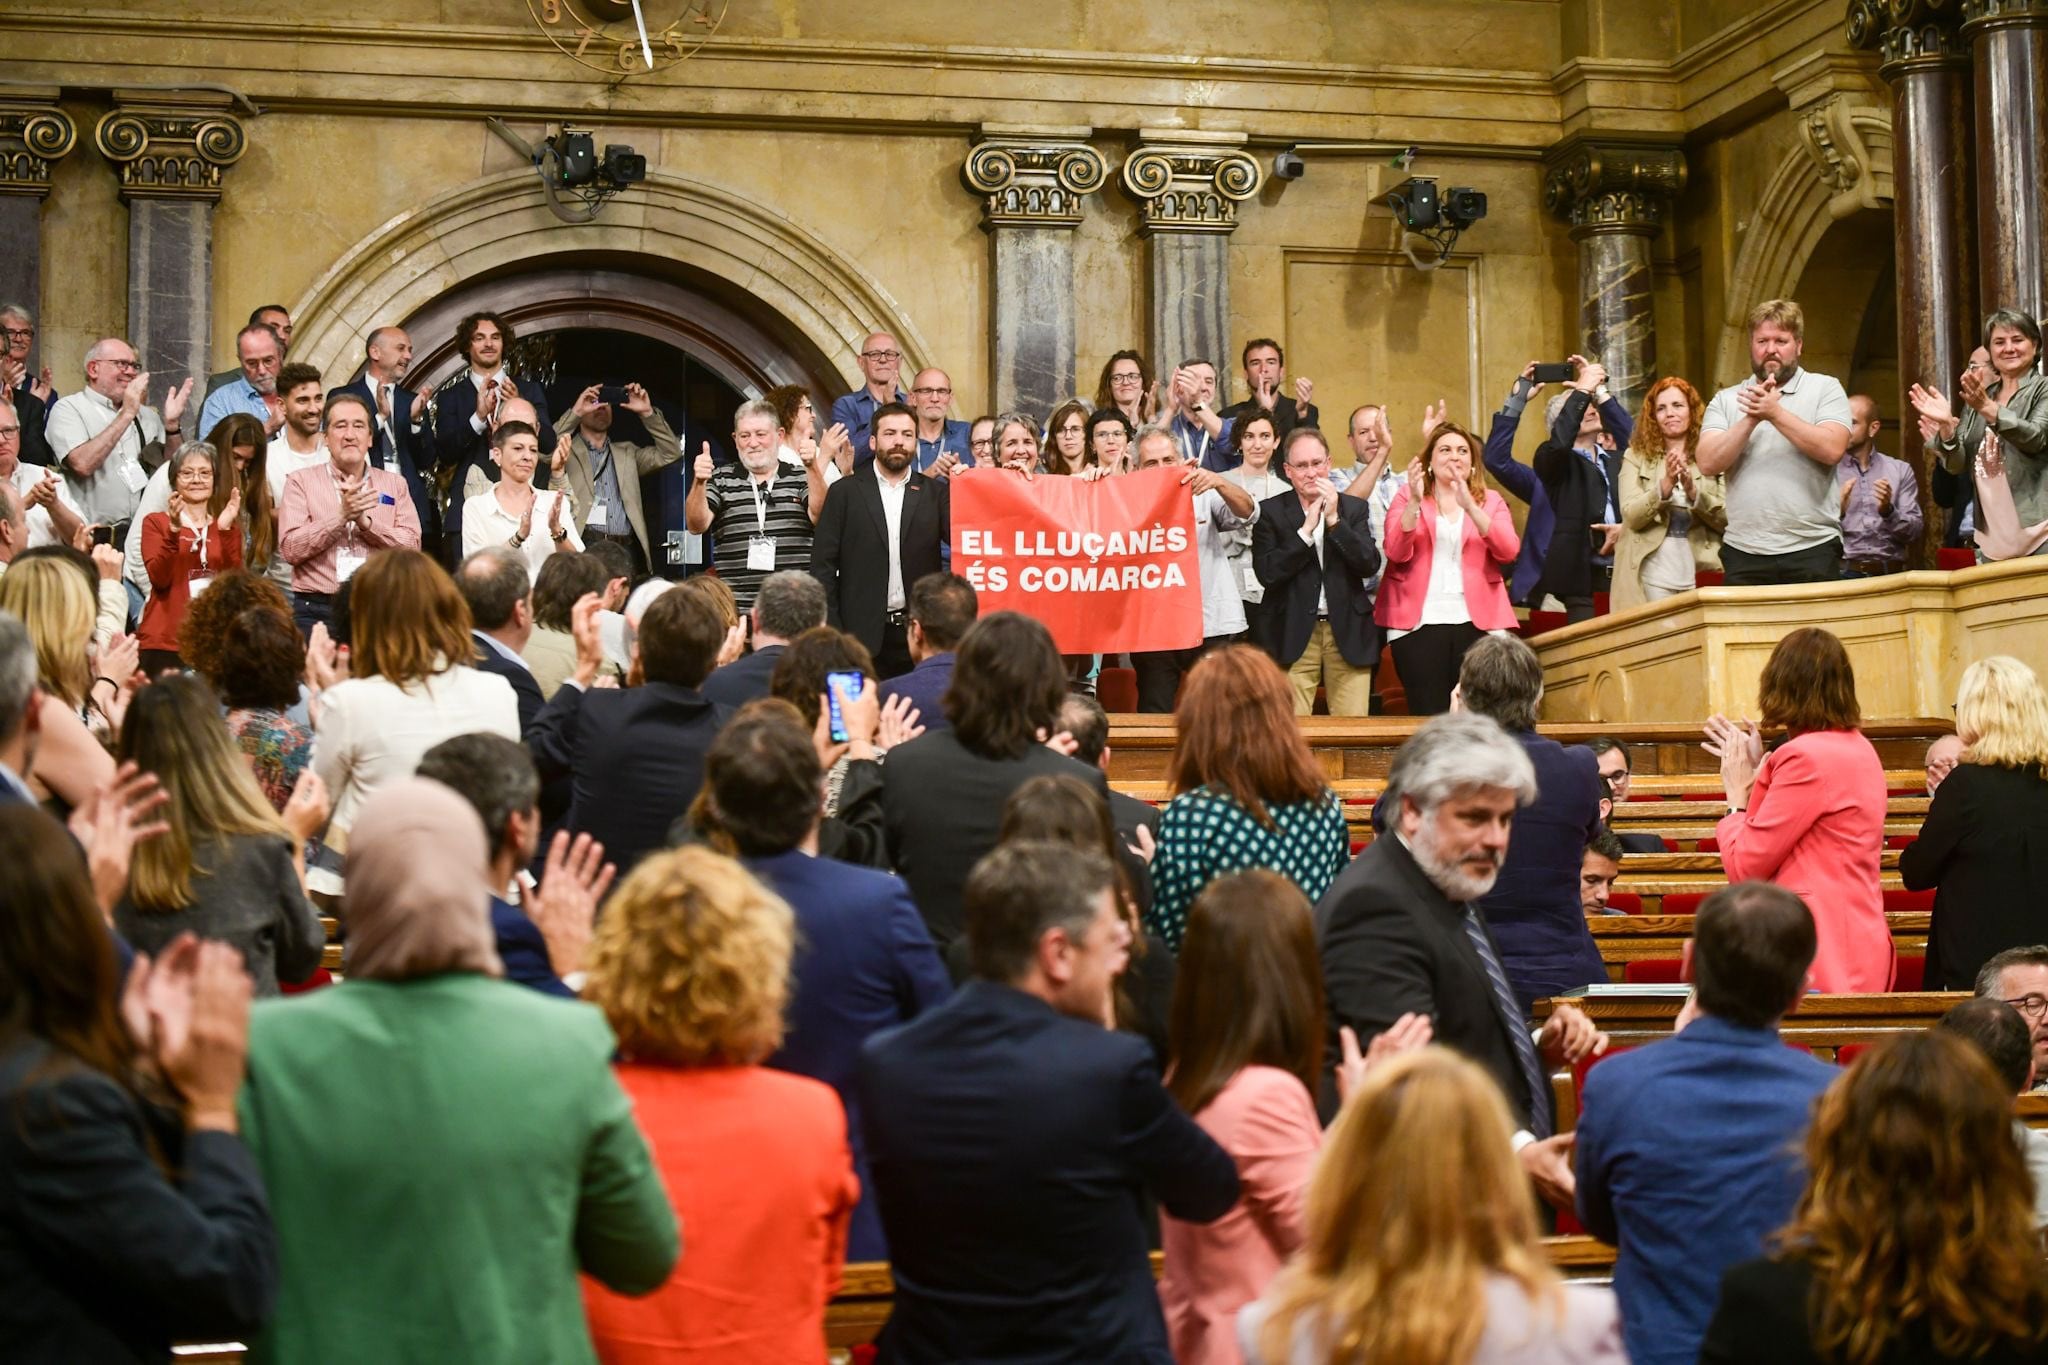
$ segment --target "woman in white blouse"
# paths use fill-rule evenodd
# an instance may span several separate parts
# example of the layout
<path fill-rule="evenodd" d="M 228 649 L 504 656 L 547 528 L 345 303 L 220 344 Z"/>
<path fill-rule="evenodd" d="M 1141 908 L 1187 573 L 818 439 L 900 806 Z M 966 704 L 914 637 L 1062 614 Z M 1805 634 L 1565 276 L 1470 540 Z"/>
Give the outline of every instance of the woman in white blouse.
<path fill-rule="evenodd" d="M 1242 460 L 1238 468 L 1224 472 L 1222 478 L 1246 490 L 1256 505 L 1292 488 L 1285 477 L 1274 470 L 1271 463 L 1278 445 L 1276 425 L 1269 411 L 1261 409 L 1239 419 L 1235 434 Z M 1229 565 L 1243 600 L 1249 641 L 1271 655 L 1278 655 L 1280 624 L 1278 613 L 1269 611 L 1264 603 L 1264 588 L 1254 573 L 1251 549 L 1252 532 L 1249 525 L 1240 531 L 1228 533 Z"/>
<path fill-rule="evenodd" d="M 315 741 L 312 765 L 332 797 L 332 818 L 326 842 L 335 853 L 344 850 L 346 834 L 364 800 L 383 785 L 412 776 L 424 752 L 446 738 L 483 731 L 517 741 L 521 738 L 516 697 L 506 679 L 470 666 L 476 651 L 469 611 L 452 578 L 426 555 L 411 549 L 390 549 L 375 553 L 350 581 L 351 656 L 349 676 L 320 690 L 314 703 Z M 319 867 L 308 870 L 308 889 L 333 894 L 341 890 L 338 876 Z"/>
<path fill-rule="evenodd" d="M 1697 464 L 1697 447 L 1704 410 L 1698 393 L 1684 378 L 1668 377 L 1655 382 L 1646 395 L 1618 481 L 1618 504 L 1624 527 L 1615 546 L 1610 605 L 1616 611 L 1694 588 L 1698 570 L 1718 570 L 1721 535 L 1726 526 L 1724 476 L 1702 474 Z"/>
<path fill-rule="evenodd" d="M 463 550 L 465 557 L 489 545 L 502 544 L 519 551 L 527 561 L 529 572 L 536 575 L 549 553 L 583 549 L 567 490 L 537 490 L 532 484 L 539 457 L 538 432 L 525 422 L 507 421 L 492 432 L 492 458 L 501 471 L 496 484 L 468 499 L 463 510 Z"/>

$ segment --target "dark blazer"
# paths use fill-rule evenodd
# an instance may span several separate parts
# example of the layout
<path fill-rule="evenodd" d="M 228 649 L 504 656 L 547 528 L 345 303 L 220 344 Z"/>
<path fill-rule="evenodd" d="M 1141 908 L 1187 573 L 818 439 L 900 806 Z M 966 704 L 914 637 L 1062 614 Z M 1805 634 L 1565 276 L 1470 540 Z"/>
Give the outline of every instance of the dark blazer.
<path fill-rule="evenodd" d="M 1150 1191 L 1175 1218 L 1206 1224 L 1229 1210 L 1239 1197 L 1235 1163 L 1165 1093 L 1145 1040 L 1056 1013 L 1046 1002 L 1003 985 L 977 980 L 919 1019 L 868 1040 L 861 1057 L 862 1121 L 895 1276 L 895 1309 L 878 1343 L 884 1365 L 984 1361 L 1171 1364 L 1173 1359 L 1149 1262 L 1144 1197 Z"/>
<path fill-rule="evenodd" d="M 590 834 L 604 844 L 607 858 L 625 875 L 645 854 L 663 846 L 670 824 L 687 809 L 701 787 L 704 754 L 731 712 L 690 687 L 657 681 L 632 688 L 583 690 L 572 683 L 562 685 L 525 736 L 543 780 L 566 773 L 573 779 L 567 828 Z"/>
<path fill-rule="evenodd" d="M 1972 990 L 1982 964 L 2002 950 L 2041 942 L 2048 934 L 2048 918 L 2041 913 L 2042 888 L 2048 887 L 2048 780 L 2017 769 L 1967 763 L 1958 764 L 1937 789 L 1918 837 L 1900 853 L 1899 868 L 1907 889 L 1936 888 L 1927 952 L 1925 990 Z"/>
<path fill-rule="evenodd" d="M 524 910 L 494 895 L 490 904 L 491 922 L 497 951 L 504 967 L 504 979 L 548 995 L 573 999 L 577 996 L 554 971 L 544 936 L 539 927 Z"/>
<path fill-rule="evenodd" d="M 1584 746 L 1565 747 L 1532 731 L 1511 732 L 1531 761 L 1537 781 L 1538 799 L 1516 813 L 1506 858 L 1494 888 L 1480 902 L 1510 982 L 1525 1007 L 1535 999 L 1608 979 L 1603 961 L 1588 927 L 1579 890 L 1584 847 L 1599 829 L 1597 758 Z"/>
<path fill-rule="evenodd" d="M 1719 1301 L 1698 1358 L 1700 1365 L 1750 1365 L 1767 1360 L 1773 1365 L 1827 1365 L 1831 1357 L 1823 1357 L 1812 1344 L 1814 1326 L 1809 1315 L 1813 1278 L 1810 1265 L 1802 1260 L 1761 1260 L 1748 1261 L 1727 1271 L 1721 1282 Z M 1924 1322 L 1910 1329 L 1878 1358 L 1881 1365 L 1937 1365 L 1968 1360 L 1974 1365 L 2030 1365 L 2048 1361 L 2048 1344 L 1999 1343 L 1982 1355 L 1967 1357 L 1942 1354 L 1935 1349 Z"/>
<path fill-rule="evenodd" d="M 943 709 L 942 698 L 951 681 L 955 654 L 950 650 L 927 656 L 907 673 L 882 683 L 879 696 L 884 703 L 896 695 L 907 695 L 920 716 L 920 722 L 927 731 L 949 729 L 950 723 Z"/>
<path fill-rule="evenodd" d="M 1005 801 L 1023 782 L 1040 775 L 1077 775 L 1107 797 L 1108 783 L 1102 771 L 1035 743 L 1016 759 L 992 759 L 970 750 L 949 730 L 927 733 L 891 750 L 883 767 L 884 830 L 891 863 L 904 878 L 942 955 L 962 933 L 960 893 L 968 874 L 981 857 L 995 847 Z"/>
<path fill-rule="evenodd" d="M 482 632 L 472 632 L 475 639 L 475 665 L 478 669 L 504 678 L 512 688 L 517 700 L 519 722 L 522 734 L 530 730 L 544 705 L 544 699 L 530 668 L 507 659 L 483 639 Z"/>
<path fill-rule="evenodd" d="M 1545 487 L 1555 520 L 1537 591 L 1560 596 L 1584 596 L 1593 593 L 1591 526 L 1606 520 L 1605 507 L 1610 485 L 1614 490 L 1618 513 L 1620 454 L 1600 453 L 1607 479 L 1570 444 L 1592 395 L 1575 391 L 1567 397 L 1551 433 L 1537 450 L 1532 465 Z M 1614 432 L 1618 444 L 1626 446 L 1627 432 Z"/>
<path fill-rule="evenodd" d="M 45 432 L 48 418 L 48 404 L 35 395 L 30 384 L 25 382 L 10 394 L 20 427 L 19 460 L 24 463 L 47 466 L 54 463 L 52 451 L 48 444 Z"/>
<path fill-rule="evenodd" d="M 1340 493 L 1338 524 L 1326 532 L 1323 561 L 1319 572 L 1315 548 L 1299 536 L 1307 517 L 1298 494 L 1291 489 L 1261 502 L 1253 529 L 1252 545 L 1254 572 L 1264 588 L 1269 611 L 1277 604 L 1279 615 L 1280 664 L 1285 668 L 1301 657 L 1316 626 L 1319 591 L 1327 599 L 1327 615 L 1340 653 L 1353 667 L 1370 668 L 1376 663 L 1381 643 L 1366 582 L 1380 569 L 1381 557 L 1370 528 L 1367 500 Z"/>
<path fill-rule="evenodd" d="M 1616 834 L 1626 853 L 1662 853 L 1666 851 L 1662 838 L 1653 834 L 1625 832 L 1616 830 Z"/>
<path fill-rule="evenodd" d="M 1436 1043 L 1456 1049 L 1484 1067 L 1499 1084 L 1520 1124 L 1528 1125 L 1532 1097 L 1479 956 L 1461 924 L 1464 904 L 1450 902 L 1422 871 L 1398 837 L 1389 835 L 1375 839 L 1337 878 L 1316 907 L 1315 918 L 1328 1005 L 1328 1052 L 1333 1062 L 1338 1053 L 1338 1028 L 1349 1024 L 1364 1046 L 1408 1011 L 1430 1015 Z M 1548 1096 L 1533 1097 L 1548 1106 Z"/>
<path fill-rule="evenodd" d="M 460 551 L 465 479 L 470 466 L 478 467 L 493 483 L 498 479 L 497 467 L 490 457 L 489 433 L 474 433 L 470 424 L 477 411 L 477 389 L 465 370 L 462 379 L 438 393 L 433 448 L 437 464 L 447 464 L 452 470 L 444 535 Z M 550 459 L 558 438 L 549 416 L 546 394 L 536 382 L 514 378 L 516 394 L 533 405 L 539 418 L 538 437 L 541 459 L 537 464 L 533 481 L 536 488 L 548 489 L 551 472 Z"/>
<path fill-rule="evenodd" d="M 829 489 L 815 529 L 809 569 L 825 586 L 829 624 L 856 636 L 873 655 L 880 652 L 886 627 L 890 556 L 886 522 L 875 464 L 870 460 Z M 943 569 L 941 547 L 950 540 L 949 496 L 947 482 L 913 471 L 908 478 L 899 525 L 898 555 L 905 594 L 919 578 Z"/>
<path fill-rule="evenodd" d="M 98 1072 L 56 1058 L 48 1043 L 19 1036 L 0 1055 L 0 1287 L 0 1359 L 25 1365 L 167 1360 L 172 1340 L 248 1340 L 270 1313 L 279 1281 L 279 1252 L 264 1188 L 252 1156 L 237 1136 L 213 1131 L 186 1132 L 176 1112 L 147 1106 Z M 153 1140 L 177 1177 L 167 1179 L 146 1145 Z"/>
<path fill-rule="evenodd" d="M 416 433 L 411 430 L 410 411 L 416 393 L 394 383 L 392 400 L 393 424 L 398 446 L 394 452 L 382 425 L 373 419 L 373 444 L 369 455 L 372 463 L 381 468 L 394 468 L 402 473 L 411 492 L 422 531 L 423 545 L 440 530 L 437 490 L 432 475 L 438 461 L 438 445 L 434 434 L 423 428 Z M 376 413 L 376 397 L 366 376 L 360 378 L 329 393 L 350 393 L 362 397 Z M 474 412 L 474 391 L 472 386 L 471 408 Z"/>
<path fill-rule="evenodd" d="M 731 663 L 715 669 L 700 689 L 708 699 L 718 704 L 734 708 L 769 696 L 772 672 L 787 646 L 778 643 L 759 647 Z"/>
<path fill-rule="evenodd" d="M 1119 837 L 1127 844 L 1135 844 L 1137 828 L 1144 826 L 1157 838 L 1161 808 L 1112 788 L 1109 795 L 1111 815 Z"/>
<path fill-rule="evenodd" d="M 845 1108 L 849 1141 L 862 1193 L 850 1225 L 846 1254 L 849 1261 L 886 1261 L 888 1253 L 867 1162 L 856 1078 L 861 1046 L 872 1034 L 912 1019 L 951 996 L 952 984 L 902 880 L 891 874 L 790 850 L 777 856 L 743 859 L 746 866 L 792 906 L 798 931 L 784 1041 L 768 1065 L 825 1082 L 838 1092 Z"/>

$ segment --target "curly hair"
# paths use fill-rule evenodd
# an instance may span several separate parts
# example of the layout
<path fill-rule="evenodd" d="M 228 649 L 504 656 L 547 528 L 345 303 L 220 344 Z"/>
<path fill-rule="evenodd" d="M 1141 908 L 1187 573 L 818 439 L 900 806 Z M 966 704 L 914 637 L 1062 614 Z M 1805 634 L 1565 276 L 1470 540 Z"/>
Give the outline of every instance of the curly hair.
<path fill-rule="evenodd" d="M 1665 438 L 1654 416 L 1657 401 L 1666 391 L 1677 390 L 1688 404 L 1688 424 L 1683 440 L 1688 459 L 1695 459 L 1704 416 L 1704 406 L 1698 391 L 1683 377 L 1667 376 L 1656 381 L 1645 394 L 1633 430 L 1629 447 L 1642 461 L 1654 464 L 1663 460 Z"/>
<path fill-rule="evenodd" d="M 825 625 L 806 630 L 789 643 L 772 671 L 769 693 L 795 707 L 807 728 L 816 726 L 820 713 L 820 700 L 825 691 L 827 674 L 834 671 L 857 671 L 872 680 L 876 676 L 871 654 L 855 636 Z"/>
<path fill-rule="evenodd" d="M 629 1061 L 680 1066 L 757 1063 L 781 1044 L 795 932 L 792 909 L 731 858 L 698 845 L 649 855 L 609 900 L 593 941 L 584 996 L 601 1007 L 617 1037 L 620 1056 Z"/>
<path fill-rule="evenodd" d="M 228 687 L 224 650 L 228 627 L 246 611 L 260 609 L 279 613 L 290 623 L 292 610 L 288 598 L 271 578 L 246 568 L 236 568 L 217 575 L 205 592 L 191 599 L 178 631 L 178 652 L 184 663 L 225 693 Z"/>
<path fill-rule="evenodd" d="M 221 675 L 215 685 L 224 704 L 231 709 L 289 710 L 299 700 L 305 644 L 289 614 L 254 606 L 233 618 L 220 642 Z"/>

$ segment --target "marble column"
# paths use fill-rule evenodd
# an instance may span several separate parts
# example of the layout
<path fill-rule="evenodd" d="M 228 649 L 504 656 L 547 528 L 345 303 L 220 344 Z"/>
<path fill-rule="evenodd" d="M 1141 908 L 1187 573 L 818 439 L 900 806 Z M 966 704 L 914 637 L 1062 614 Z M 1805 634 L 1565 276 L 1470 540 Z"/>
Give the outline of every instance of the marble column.
<path fill-rule="evenodd" d="M 9 91 L 9 97 L 0 103 L 0 304 L 17 303 L 40 315 L 41 207 L 49 192 L 53 164 L 72 151 L 78 132 L 72 118 L 54 106 L 59 90 L 54 86 L 44 90 Z"/>
<path fill-rule="evenodd" d="M 983 195 L 983 228 L 989 234 L 991 255 L 991 351 L 989 392 L 994 412 L 1024 411 L 1042 422 L 1054 408 L 1076 394 L 1076 302 L 1074 294 L 1074 230 L 1081 221 L 1086 197 L 1105 184 L 1108 171 L 1103 157 L 1086 143 L 1090 127 L 1039 129 L 986 125 L 962 169 L 967 187 Z"/>
<path fill-rule="evenodd" d="M 1213 361 L 1218 374 L 1219 406 L 1231 402 L 1229 389 L 1237 370 L 1231 346 L 1228 237 L 1237 227 L 1237 205 L 1255 195 L 1263 180 L 1262 166 L 1243 149 L 1244 136 L 1172 129 L 1142 129 L 1139 149 L 1122 163 L 1122 186 L 1139 204 L 1141 237 L 1148 241 L 1150 319 L 1145 352 L 1156 374 L 1164 378 L 1184 359 L 1202 357 Z"/>
<path fill-rule="evenodd" d="M 211 216 L 222 192 L 223 172 L 243 155 L 247 143 L 241 123 L 230 112 L 230 98 L 209 93 L 116 92 L 116 105 L 95 127 L 95 143 L 118 171 L 122 197 L 130 209 L 128 339 L 147 369 L 170 381 L 192 376 L 202 390 L 210 370 L 211 272 Z"/>
<path fill-rule="evenodd" d="M 1653 298 L 1652 247 L 1670 200 L 1683 190 L 1688 174 L 1683 152 L 1669 145 L 1575 138 L 1552 151 L 1545 186 L 1546 207 L 1571 224 L 1571 236 L 1579 247 L 1580 354 L 1600 361 L 1607 369 L 1609 390 L 1633 416 L 1645 392 L 1658 376 Z"/>
<path fill-rule="evenodd" d="M 1980 301 L 1985 311 L 2013 305 L 2039 318 L 2048 304 L 2048 278 L 2044 278 L 2043 232 L 2048 229 L 2048 193 L 2048 126 L 2048 0 L 1964 0 L 1962 32 L 1970 47 L 1974 72 L 1976 127 L 1989 132 L 1978 144 L 1977 199 Z"/>

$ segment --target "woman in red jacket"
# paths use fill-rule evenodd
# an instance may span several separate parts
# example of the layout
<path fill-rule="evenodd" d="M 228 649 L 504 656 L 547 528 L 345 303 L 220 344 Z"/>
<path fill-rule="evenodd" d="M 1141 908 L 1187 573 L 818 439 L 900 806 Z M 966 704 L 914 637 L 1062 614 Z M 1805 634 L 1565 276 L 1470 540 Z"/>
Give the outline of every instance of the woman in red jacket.
<path fill-rule="evenodd" d="M 1433 426 L 1422 454 L 1409 465 L 1407 486 L 1395 494 L 1385 519 L 1384 571 L 1375 606 L 1375 621 L 1384 629 L 1412 715 L 1431 715 L 1447 711 L 1464 653 L 1483 633 L 1517 626 L 1504 577 L 1519 552 L 1520 540 L 1503 498 L 1487 488 L 1474 456 L 1479 443 L 1463 428 L 1444 420 Z M 1456 552 L 1439 556 L 1438 543 L 1457 545 Z"/>
<path fill-rule="evenodd" d="M 142 528 L 142 557 L 152 587 L 137 631 L 142 670 L 153 676 L 165 670 L 183 668 L 177 652 L 177 636 L 188 602 L 208 585 L 216 574 L 244 564 L 240 528 L 241 492 L 233 486 L 217 512 L 209 511 L 214 496 L 216 451 L 206 442 L 189 442 L 171 457 L 171 497 L 167 510 L 146 515 Z"/>

